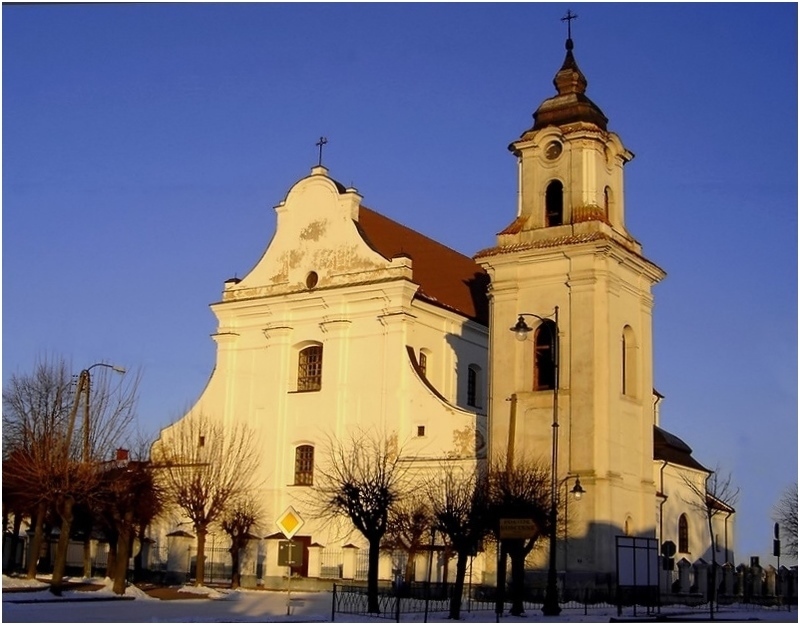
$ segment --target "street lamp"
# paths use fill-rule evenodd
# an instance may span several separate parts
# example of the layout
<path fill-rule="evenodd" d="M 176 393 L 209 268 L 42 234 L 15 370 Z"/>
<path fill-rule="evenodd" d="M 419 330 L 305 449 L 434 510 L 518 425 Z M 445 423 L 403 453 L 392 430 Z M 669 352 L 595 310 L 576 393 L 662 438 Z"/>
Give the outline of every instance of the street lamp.
<path fill-rule="evenodd" d="M 586 491 L 581 485 L 579 476 L 573 474 L 569 474 L 563 478 L 561 484 L 565 486 L 564 513 L 564 550 L 564 568 L 565 576 L 568 569 L 568 527 L 569 519 L 568 515 L 569 511 L 568 509 L 569 499 L 566 487 L 571 478 L 575 477 L 575 484 L 569 491 L 573 496 L 576 501 L 580 500 Z"/>
<path fill-rule="evenodd" d="M 585 492 L 586 492 L 580 483 L 580 478 L 576 476 L 576 483 L 570 491 L 573 495 L 576 500 L 580 500 Z"/>
<path fill-rule="evenodd" d="M 81 395 L 81 393 L 85 393 L 83 428 L 83 454 L 82 458 L 84 462 L 88 462 L 90 453 L 90 416 L 89 412 L 90 396 L 90 370 L 96 367 L 107 367 L 120 374 L 125 374 L 126 369 L 123 367 L 106 363 L 98 362 L 81 371 L 79 375 L 73 404 L 69 416 L 67 433 L 64 448 L 64 454 L 65 458 L 68 456 L 77 410 Z"/>
<path fill-rule="evenodd" d="M 552 319 L 532 313 L 520 313 L 516 324 L 511 329 L 518 341 L 524 341 L 533 329 L 526 324 L 524 317 L 536 317 L 549 332 L 550 336 L 550 353 L 553 370 L 553 411 L 552 434 L 551 489 L 549 540 L 549 564 L 546 590 L 542 610 L 543 616 L 558 616 L 561 611 L 558 598 L 556 563 L 557 517 L 557 495 L 558 485 L 557 481 L 558 465 L 558 400 L 559 378 L 558 321 L 559 307 L 555 306 Z"/>

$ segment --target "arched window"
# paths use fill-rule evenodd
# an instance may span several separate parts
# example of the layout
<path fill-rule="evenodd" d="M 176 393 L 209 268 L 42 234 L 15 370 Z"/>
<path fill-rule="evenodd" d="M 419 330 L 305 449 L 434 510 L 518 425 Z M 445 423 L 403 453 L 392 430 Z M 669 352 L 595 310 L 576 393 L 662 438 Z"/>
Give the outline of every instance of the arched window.
<path fill-rule="evenodd" d="M 318 391 L 321 389 L 322 369 L 322 345 L 312 345 L 304 349 L 299 353 L 298 364 L 297 391 Z"/>
<path fill-rule="evenodd" d="M 689 553 L 688 523 L 686 514 L 682 514 L 679 519 L 678 524 L 678 551 L 684 553 Z"/>
<path fill-rule="evenodd" d="M 428 355 L 426 351 L 420 350 L 419 357 L 419 368 L 420 372 L 423 377 L 427 377 L 427 367 Z"/>
<path fill-rule="evenodd" d="M 557 340 L 555 323 L 550 320 L 544 320 L 535 331 L 534 340 L 534 390 L 551 390 L 555 388 L 556 380 L 556 348 Z"/>
<path fill-rule="evenodd" d="M 604 189 L 604 214 L 606 219 L 609 219 L 610 212 L 612 201 L 612 193 L 610 187 L 606 186 Z"/>
<path fill-rule="evenodd" d="M 469 365 L 467 374 L 467 405 L 474 407 L 479 406 L 479 397 L 480 369 L 477 365 Z"/>
<path fill-rule="evenodd" d="M 559 181 L 552 181 L 548 186 L 546 190 L 545 202 L 546 208 L 545 222 L 547 227 L 563 225 L 563 184 Z"/>
<path fill-rule="evenodd" d="M 623 330 L 622 339 L 622 358 L 621 367 L 622 379 L 621 381 L 622 385 L 621 389 L 623 394 L 632 397 L 637 397 L 637 372 L 638 368 L 637 357 L 637 346 L 634 332 L 632 328 L 626 325 Z"/>
<path fill-rule="evenodd" d="M 314 455 L 314 447 L 310 445 L 301 445 L 296 448 L 295 459 L 295 466 L 294 485 L 308 486 L 313 485 Z"/>
<path fill-rule="evenodd" d="M 633 536 L 633 521 L 631 517 L 627 515 L 624 525 L 624 536 Z"/>

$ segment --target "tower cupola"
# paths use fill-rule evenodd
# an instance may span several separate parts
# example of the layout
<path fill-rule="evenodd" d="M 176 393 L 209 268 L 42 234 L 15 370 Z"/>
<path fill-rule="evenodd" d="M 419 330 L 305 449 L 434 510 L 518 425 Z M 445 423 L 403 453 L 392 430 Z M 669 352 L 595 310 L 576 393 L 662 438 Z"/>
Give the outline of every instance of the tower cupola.
<path fill-rule="evenodd" d="M 534 122 L 533 130 L 537 130 L 550 125 L 557 126 L 577 122 L 585 122 L 593 124 L 606 131 L 608 120 L 597 105 L 585 95 L 588 82 L 578 66 L 573 54 L 574 45 L 572 39 L 568 38 L 565 45 L 566 49 L 566 56 L 561 68 L 554 77 L 553 83 L 557 90 L 557 94 L 545 100 L 533 114 Z"/>
<path fill-rule="evenodd" d="M 566 55 L 553 80 L 556 94 L 544 100 L 533 113 L 534 124 L 508 147 L 518 159 L 519 181 L 517 216 L 513 223 L 500 233 L 498 241 L 499 246 L 529 244 L 536 240 L 557 239 L 567 236 L 585 236 L 601 234 L 618 239 L 623 245 L 637 247 L 636 243 L 625 228 L 623 168 L 634 156 L 622 143 L 619 137 L 608 129 L 608 120 L 602 111 L 586 94 L 588 81 L 575 60 L 573 42 L 570 31 L 565 43 Z M 569 12 L 567 19 L 575 19 Z"/>

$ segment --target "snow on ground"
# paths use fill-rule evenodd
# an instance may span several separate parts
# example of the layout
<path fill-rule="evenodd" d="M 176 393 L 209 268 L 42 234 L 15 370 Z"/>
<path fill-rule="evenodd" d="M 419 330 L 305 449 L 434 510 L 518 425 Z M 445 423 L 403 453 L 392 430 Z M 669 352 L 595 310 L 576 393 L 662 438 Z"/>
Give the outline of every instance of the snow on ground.
<path fill-rule="evenodd" d="M 46 582 L 2 576 L 2 589 L 29 588 L 24 592 L 3 592 L 2 622 L 170 623 L 271 622 L 331 622 L 331 592 L 293 592 L 287 608 L 287 592 L 250 590 L 230 590 L 185 586 L 180 592 L 195 593 L 198 598 L 164 601 L 152 598 L 134 587 L 129 587 L 123 600 L 112 593 L 110 579 L 68 579 L 104 585 L 100 591 L 65 591 L 62 597 L 56 597 L 45 590 Z M 581 608 L 564 610 L 557 619 L 543 617 L 538 610 L 528 611 L 523 619 L 503 615 L 499 620 L 504 623 L 537 622 L 608 622 L 617 615 L 614 609 L 591 610 L 587 616 Z M 797 610 L 754 609 L 749 606 L 724 606 L 717 618 L 721 621 L 797 622 Z M 679 608 L 662 608 L 662 614 L 673 614 L 685 622 L 707 620 L 707 613 L 694 611 L 681 613 Z M 392 623 L 393 619 L 337 614 L 336 621 L 347 623 Z M 463 611 L 463 622 L 496 622 L 494 611 Z M 635 618 L 632 609 L 626 609 L 622 618 L 651 621 L 640 607 Z M 401 622 L 424 622 L 424 613 L 401 615 Z M 440 612 L 428 614 L 428 622 L 447 622 L 447 614 Z"/>

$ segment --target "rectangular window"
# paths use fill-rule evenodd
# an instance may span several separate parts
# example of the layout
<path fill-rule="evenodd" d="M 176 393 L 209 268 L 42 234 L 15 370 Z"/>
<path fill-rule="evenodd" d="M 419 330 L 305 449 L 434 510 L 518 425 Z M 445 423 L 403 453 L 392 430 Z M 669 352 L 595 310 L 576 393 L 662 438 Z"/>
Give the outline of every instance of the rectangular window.
<path fill-rule="evenodd" d="M 314 447 L 310 445 L 303 445 L 296 448 L 295 467 L 295 474 L 294 485 L 308 486 L 313 485 L 314 453 Z"/>
<path fill-rule="evenodd" d="M 313 345 L 303 350 L 299 353 L 297 387 L 297 391 L 319 391 L 321 388 L 322 366 L 322 345 Z"/>
<path fill-rule="evenodd" d="M 468 368 L 467 393 L 467 404 L 474 407 L 477 406 L 477 372 L 473 367 Z"/>
<path fill-rule="evenodd" d="M 425 426 L 417 426 L 417 436 L 420 437 L 424 437 L 425 435 Z"/>
<path fill-rule="evenodd" d="M 533 390 L 548 390 L 555 389 L 556 381 L 556 355 L 555 351 L 557 338 L 556 334 L 557 330 L 555 325 L 551 320 L 546 320 L 537 328 L 534 338 L 534 381 Z"/>

